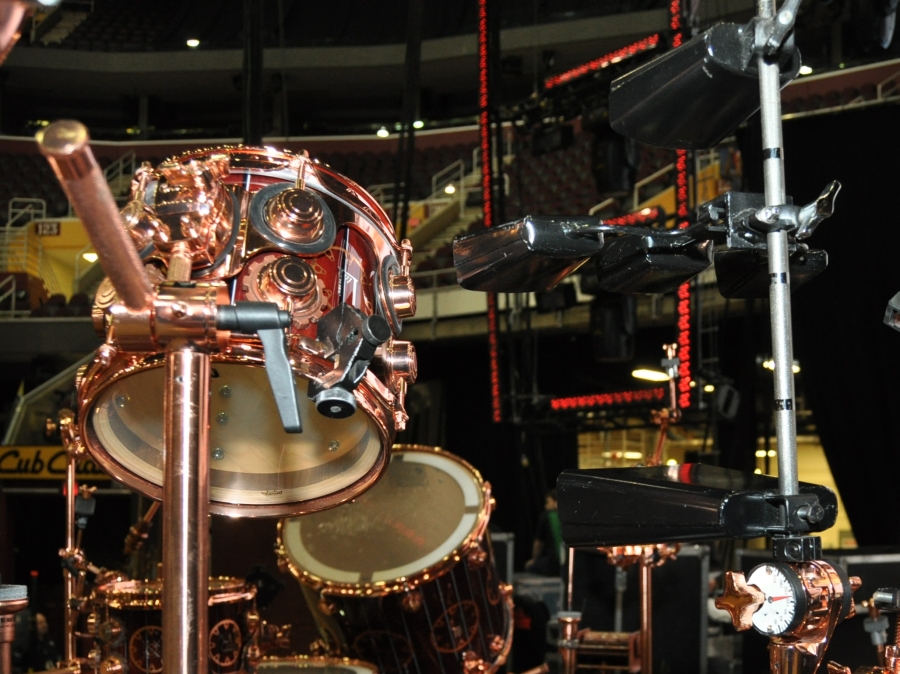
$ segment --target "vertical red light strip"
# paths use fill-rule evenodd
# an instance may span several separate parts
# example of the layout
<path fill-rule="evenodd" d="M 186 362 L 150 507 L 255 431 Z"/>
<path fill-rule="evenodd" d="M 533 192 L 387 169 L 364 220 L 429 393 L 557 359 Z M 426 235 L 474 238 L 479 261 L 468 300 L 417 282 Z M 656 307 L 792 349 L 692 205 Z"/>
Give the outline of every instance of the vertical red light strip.
<path fill-rule="evenodd" d="M 676 308 L 677 319 L 678 349 L 677 356 L 679 360 L 678 405 L 682 410 L 692 406 L 692 315 L 690 282 L 685 282 L 678 288 Z M 688 157 L 686 150 L 676 150 L 676 192 L 675 196 L 677 223 L 678 228 L 688 227 L 689 203 Z M 672 44 L 673 48 L 679 47 L 683 42 L 683 26 L 681 12 L 681 0 L 672 0 L 669 7 L 670 15 L 670 28 L 674 33 Z"/>
<path fill-rule="evenodd" d="M 489 73 L 489 47 L 488 0 L 478 0 L 478 51 L 479 73 L 479 114 L 480 149 L 482 172 L 483 217 L 485 227 L 491 227 L 494 223 L 493 200 L 492 161 Z M 496 293 L 487 293 L 487 306 L 492 417 L 493 422 L 498 423 L 502 421 L 498 343 L 497 298 Z"/>

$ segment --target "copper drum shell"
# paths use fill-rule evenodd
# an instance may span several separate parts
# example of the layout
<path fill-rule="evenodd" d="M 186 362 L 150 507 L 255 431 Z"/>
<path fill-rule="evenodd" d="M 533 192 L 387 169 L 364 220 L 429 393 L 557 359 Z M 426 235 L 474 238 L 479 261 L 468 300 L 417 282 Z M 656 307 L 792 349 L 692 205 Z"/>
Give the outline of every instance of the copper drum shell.
<path fill-rule="evenodd" d="M 162 604 L 163 580 L 119 581 L 96 587 L 90 600 L 100 620 L 97 638 L 99 650 L 102 658 L 101 668 L 112 673 L 121 672 L 128 674 L 162 674 Z M 242 671 L 241 649 L 252 637 L 245 621 L 254 608 L 256 589 L 235 578 L 220 577 L 209 579 L 209 674 L 237 674 Z"/>
<path fill-rule="evenodd" d="M 416 369 L 412 345 L 404 348 L 402 362 L 383 364 L 377 357 L 354 392 L 358 411 L 346 420 L 333 420 L 320 415 L 306 396 L 308 382 L 334 369 L 325 344 L 317 339 L 317 320 L 340 303 L 347 303 L 367 315 L 379 314 L 387 319 L 396 338 L 411 301 L 407 290 L 398 313 L 392 302 L 391 280 L 408 272 L 409 246 L 398 244 L 391 223 L 380 205 L 363 188 L 315 160 L 266 148 L 224 147 L 187 153 L 166 161 L 148 183 L 146 203 L 152 211 L 154 195 L 168 180 L 168 219 L 181 212 L 194 214 L 190 180 L 178 181 L 180 164 L 219 181 L 205 192 L 216 196 L 207 239 L 215 253 L 195 258 L 191 280 L 212 287 L 229 288 L 233 301 L 271 301 L 293 314 L 288 334 L 289 352 L 298 386 L 304 432 L 294 437 L 277 431 L 278 416 L 264 372 L 259 339 L 234 334 L 209 348 L 222 350 L 212 354 L 210 437 L 210 513 L 238 516 L 289 516 L 311 512 L 349 501 L 374 483 L 388 465 L 388 452 L 396 431 L 405 424 L 403 381 L 410 382 Z M 162 496 L 160 459 L 162 408 L 161 354 L 138 335 L 147 325 L 143 315 L 127 316 L 113 304 L 114 298 L 103 295 L 94 311 L 98 329 L 120 322 L 79 385 L 80 430 L 90 453 L 106 472 L 132 489 L 157 500 Z M 127 400 L 129 395 L 156 410 L 126 429 L 127 421 L 109 414 L 116 400 Z M 154 273 L 170 264 L 168 245 L 143 251 L 144 262 Z M 236 377 L 244 381 L 240 411 L 222 390 Z M 241 448 L 228 447 L 228 430 L 241 425 Z M 269 449 L 253 448 L 250 440 L 261 433 L 271 440 Z M 304 484 L 303 470 L 310 476 L 318 469 L 327 477 Z M 227 245 L 221 244 L 226 218 L 233 218 Z M 249 368 L 249 374 L 239 375 L 239 366 Z M 136 333 L 132 337 L 126 329 L 134 323 Z M 129 343 L 117 344 L 117 334 Z M 279 454 L 276 444 L 289 448 Z"/>
<path fill-rule="evenodd" d="M 477 660 L 479 672 L 491 672 L 503 665 L 509 653 L 513 628 L 511 589 L 498 580 L 487 528 L 491 510 L 490 486 L 469 463 L 438 448 L 397 444 L 392 453 L 391 465 L 380 483 L 351 503 L 332 510 L 280 521 L 277 548 L 281 565 L 299 580 L 323 638 L 336 653 L 373 662 L 382 672 L 435 674 L 448 671 L 461 671 Z M 335 609 L 323 612 L 322 605 Z"/>

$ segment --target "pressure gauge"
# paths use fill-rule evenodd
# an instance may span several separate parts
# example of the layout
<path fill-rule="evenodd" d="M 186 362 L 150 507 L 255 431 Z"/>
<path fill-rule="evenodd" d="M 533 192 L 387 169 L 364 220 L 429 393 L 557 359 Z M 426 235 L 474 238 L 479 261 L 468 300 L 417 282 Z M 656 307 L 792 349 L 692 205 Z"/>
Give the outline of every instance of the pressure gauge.
<path fill-rule="evenodd" d="M 752 616 L 752 626 L 763 635 L 772 636 L 783 635 L 798 627 L 806 614 L 808 604 L 806 592 L 799 576 L 790 565 L 779 563 L 767 563 L 754 568 L 747 579 L 747 584 L 755 586 L 764 594 L 765 598 L 762 604 Z"/>

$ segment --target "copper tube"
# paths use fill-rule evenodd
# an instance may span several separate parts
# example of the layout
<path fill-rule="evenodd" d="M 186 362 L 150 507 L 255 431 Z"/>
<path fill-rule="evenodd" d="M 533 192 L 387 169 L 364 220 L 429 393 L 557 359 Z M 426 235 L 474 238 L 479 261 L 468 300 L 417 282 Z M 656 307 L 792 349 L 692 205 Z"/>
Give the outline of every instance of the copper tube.
<path fill-rule="evenodd" d="M 163 560 L 162 627 L 163 637 L 162 670 L 168 674 L 195 674 L 208 671 L 208 590 L 209 556 L 208 503 L 208 444 L 210 356 L 185 340 L 175 340 L 168 347 L 165 358 L 166 378 L 164 401 L 164 446 L 165 450 L 163 532 L 164 539 Z"/>
<path fill-rule="evenodd" d="M 159 501 L 154 501 L 140 520 L 129 528 L 129 532 L 126 537 L 123 548 L 123 554 L 128 555 L 134 554 L 142 547 L 144 542 L 148 537 L 148 533 L 150 529 L 150 525 L 161 505 Z"/>
<path fill-rule="evenodd" d="M 562 674 L 575 674 L 577 667 L 578 630 L 581 614 L 577 612 L 560 612 L 558 615 L 558 620 L 560 627 L 560 638 L 558 648 L 561 660 L 561 670 Z"/>
<path fill-rule="evenodd" d="M 75 597 L 77 579 L 74 573 L 69 569 L 64 569 L 64 662 L 68 664 L 74 661 L 76 650 L 76 617 L 71 607 L 72 601 Z M 75 507 L 77 491 L 76 480 L 76 459 L 73 452 L 69 452 L 67 459 L 66 488 L 66 551 L 70 553 L 76 549 L 75 532 Z"/>
<path fill-rule="evenodd" d="M 39 131 L 36 138 L 40 151 L 45 155 L 79 218 L 83 223 L 102 266 L 125 306 L 136 311 L 146 308 L 152 300 L 153 292 L 133 242 L 123 225 L 118 208 L 104 176 L 89 146 L 89 135 L 85 126 L 73 120 L 60 120 Z"/>
<path fill-rule="evenodd" d="M 650 559 L 643 559 L 640 564 L 640 571 L 641 631 L 641 674 L 653 674 L 652 656 L 652 565 Z"/>
<path fill-rule="evenodd" d="M 9 0 L 0 2 L 0 65 L 4 62 L 11 51 L 19 39 L 21 34 L 20 28 L 28 8 L 26 4 L 18 0 Z"/>
<path fill-rule="evenodd" d="M 567 611 L 573 611 L 573 585 L 574 563 L 574 548 L 570 547 L 568 549 L 568 565 L 567 588 Z"/>
<path fill-rule="evenodd" d="M 24 609 L 28 604 L 27 587 L 22 585 L 0 585 L 0 674 L 12 674 L 12 644 L 15 638 L 15 614 Z"/>

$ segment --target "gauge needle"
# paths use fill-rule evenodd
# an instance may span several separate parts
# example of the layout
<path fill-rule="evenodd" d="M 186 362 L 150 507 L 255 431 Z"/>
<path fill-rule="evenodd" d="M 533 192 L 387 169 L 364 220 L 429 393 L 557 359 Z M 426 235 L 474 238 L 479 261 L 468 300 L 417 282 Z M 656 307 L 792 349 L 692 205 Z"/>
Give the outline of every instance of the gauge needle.
<path fill-rule="evenodd" d="M 791 595 L 787 595 L 783 596 L 773 596 L 769 597 L 769 601 L 777 601 L 785 599 L 791 598 Z"/>

